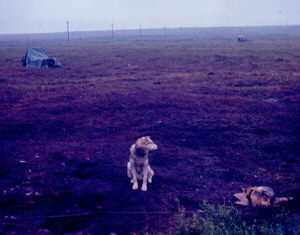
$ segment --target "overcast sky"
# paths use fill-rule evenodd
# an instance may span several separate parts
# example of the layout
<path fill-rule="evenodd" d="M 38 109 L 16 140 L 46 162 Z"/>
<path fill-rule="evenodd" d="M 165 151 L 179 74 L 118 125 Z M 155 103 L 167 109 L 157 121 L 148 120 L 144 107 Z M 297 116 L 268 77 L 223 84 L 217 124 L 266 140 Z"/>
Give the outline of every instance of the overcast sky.
<path fill-rule="evenodd" d="M 272 25 L 300 25 L 300 0 L 0 0 L 0 34 L 23 33 L 61 32 L 66 31 L 66 20 L 70 22 L 70 31 L 109 30 L 114 22 L 114 29 L 137 29 L 141 24 L 142 28 L 183 27 L 200 27 L 223 26 L 249 26 Z"/>

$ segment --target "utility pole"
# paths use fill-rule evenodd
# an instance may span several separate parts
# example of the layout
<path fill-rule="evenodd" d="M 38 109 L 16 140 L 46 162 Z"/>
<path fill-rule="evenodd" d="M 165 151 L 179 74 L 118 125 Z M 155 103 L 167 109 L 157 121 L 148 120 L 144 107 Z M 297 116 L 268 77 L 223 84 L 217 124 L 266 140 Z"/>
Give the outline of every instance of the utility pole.
<path fill-rule="evenodd" d="M 140 37 L 142 37 L 142 25 L 140 25 Z"/>
<path fill-rule="evenodd" d="M 113 22 L 111 25 L 112 27 L 112 39 L 114 39 L 114 31 L 113 30 L 114 30 L 113 26 L 114 26 Z"/>
<path fill-rule="evenodd" d="M 68 40 L 69 42 L 69 21 L 65 22 L 67 23 L 67 28 Z"/>

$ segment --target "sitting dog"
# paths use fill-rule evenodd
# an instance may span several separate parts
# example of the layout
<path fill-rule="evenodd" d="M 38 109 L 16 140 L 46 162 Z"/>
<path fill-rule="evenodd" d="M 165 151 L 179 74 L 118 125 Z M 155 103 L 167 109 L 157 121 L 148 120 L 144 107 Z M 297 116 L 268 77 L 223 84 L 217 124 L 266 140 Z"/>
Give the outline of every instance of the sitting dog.
<path fill-rule="evenodd" d="M 148 153 L 152 150 L 157 150 L 157 145 L 153 143 L 149 136 L 145 136 L 147 137 L 142 137 L 137 140 L 136 143 L 131 146 L 130 150 L 130 154 L 129 161 L 127 165 L 127 173 L 129 178 L 131 179 L 131 183 L 133 183 L 132 189 L 137 191 L 138 187 L 138 181 L 136 180 L 143 180 L 142 187 L 141 189 L 144 191 L 147 191 L 147 180 L 150 184 L 152 182 L 152 178 L 154 174 L 154 172 L 151 168 L 149 164 Z"/>

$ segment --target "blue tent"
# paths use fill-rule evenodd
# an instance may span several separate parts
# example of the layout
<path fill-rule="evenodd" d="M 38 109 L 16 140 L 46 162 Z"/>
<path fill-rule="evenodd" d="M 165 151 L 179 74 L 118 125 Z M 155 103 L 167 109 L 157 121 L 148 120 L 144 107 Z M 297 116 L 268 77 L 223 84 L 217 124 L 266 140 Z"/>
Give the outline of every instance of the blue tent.
<path fill-rule="evenodd" d="M 55 57 L 52 58 L 48 57 L 44 49 L 42 48 L 28 48 L 26 53 L 24 57 L 22 59 L 23 66 L 35 68 L 41 68 L 58 67 L 62 67 L 61 64 L 58 59 L 54 58 Z"/>

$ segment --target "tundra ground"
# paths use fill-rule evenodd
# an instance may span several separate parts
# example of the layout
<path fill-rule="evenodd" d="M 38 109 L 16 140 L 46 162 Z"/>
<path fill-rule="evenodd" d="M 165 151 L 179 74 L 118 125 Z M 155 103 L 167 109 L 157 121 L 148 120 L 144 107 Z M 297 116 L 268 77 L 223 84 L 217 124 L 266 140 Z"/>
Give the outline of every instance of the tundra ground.
<path fill-rule="evenodd" d="M 168 227 L 179 207 L 192 211 L 197 210 L 203 199 L 214 204 L 222 203 L 229 204 L 233 202 L 233 194 L 241 191 L 241 187 L 265 185 L 271 187 L 280 196 L 292 196 L 296 199 L 283 207 L 286 212 L 299 214 L 299 191 L 300 82 L 300 30 L 278 31 L 263 33 L 248 32 L 248 42 L 238 43 L 234 34 L 208 30 L 194 35 L 175 35 L 135 37 L 97 38 L 71 39 L 70 43 L 56 37 L 31 39 L 25 36 L 0 37 L 0 158 L 0 232 L 7 233 L 11 232 L 36 234 L 49 232 L 56 233 L 94 232 L 98 234 L 113 232 L 120 234 L 151 231 L 162 231 Z M 126 173 L 130 147 L 137 138 L 149 135 L 158 146 L 158 150 L 150 153 L 150 163 L 155 173 L 152 184 L 148 184 L 148 192 L 134 191 Z M 48 55 L 59 59 L 63 67 L 59 69 L 30 69 L 22 66 L 21 57 L 25 54 L 27 47 L 43 47 Z"/>

